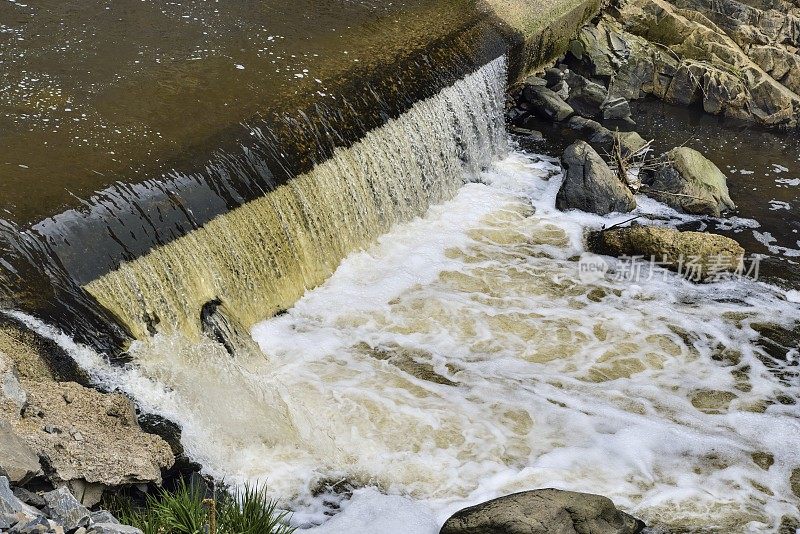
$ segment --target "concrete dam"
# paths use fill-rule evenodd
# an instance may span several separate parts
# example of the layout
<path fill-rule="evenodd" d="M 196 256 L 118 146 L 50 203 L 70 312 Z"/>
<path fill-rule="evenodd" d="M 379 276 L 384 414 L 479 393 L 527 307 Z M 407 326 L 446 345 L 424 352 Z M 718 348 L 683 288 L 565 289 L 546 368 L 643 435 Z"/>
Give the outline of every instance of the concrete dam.
<path fill-rule="evenodd" d="M 242 2 L 226 5 L 197 2 L 163 6 L 152 2 L 3 4 L 2 8 L 5 82 L 0 119 L 2 302 L 56 326 L 77 340 L 111 352 L 162 329 L 195 336 L 222 314 L 225 328 L 241 331 L 292 304 L 305 290 L 321 283 L 344 256 L 387 230 L 394 223 L 419 215 L 430 205 L 452 196 L 465 166 L 485 166 L 504 129 L 497 112 L 506 86 L 565 50 L 571 35 L 599 9 L 597 1 L 413 1 L 400 4 L 366 1 L 324 3 Z"/>

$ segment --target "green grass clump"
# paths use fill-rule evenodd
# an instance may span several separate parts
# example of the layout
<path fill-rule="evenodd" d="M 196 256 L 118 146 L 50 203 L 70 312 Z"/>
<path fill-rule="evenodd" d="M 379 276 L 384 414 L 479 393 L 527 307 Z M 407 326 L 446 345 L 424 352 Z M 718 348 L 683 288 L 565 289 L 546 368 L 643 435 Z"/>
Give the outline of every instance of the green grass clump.
<path fill-rule="evenodd" d="M 287 525 L 288 513 L 277 510 L 277 503 L 268 497 L 265 485 L 247 485 L 230 493 L 222 489 L 214 499 L 206 499 L 202 490 L 181 481 L 174 491 L 161 490 L 157 495 L 148 495 L 144 504 L 136 506 L 129 498 L 117 497 L 108 503 L 108 507 L 122 523 L 138 528 L 145 534 L 204 534 L 212 532 L 216 534 L 290 534 L 296 530 Z"/>
<path fill-rule="evenodd" d="M 218 500 L 218 516 L 220 524 L 220 529 L 223 534 L 291 534 L 295 529 L 287 526 L 286 521 L 288 514 L 277 510 L 276 503 L 267 496 L 266 486 L 244 484 L 243 488 L 234 490 L 232 494 L 225 492 L 223 497 Z"/>

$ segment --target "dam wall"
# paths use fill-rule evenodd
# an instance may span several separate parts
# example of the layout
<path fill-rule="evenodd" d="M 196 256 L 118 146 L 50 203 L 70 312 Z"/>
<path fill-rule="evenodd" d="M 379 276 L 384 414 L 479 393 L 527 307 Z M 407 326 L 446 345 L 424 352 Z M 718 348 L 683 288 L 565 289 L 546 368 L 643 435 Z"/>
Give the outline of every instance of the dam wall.
<path fill-rule="evenodd" d="M 271 4 L 222 8 L 222 13 L 201 13 L 203 6 L 189 4 L 197 13 L 146 13 L 137 1 L 119 19 L 98 20 L 99 13 L 61 12 L 55 3 L 48 21 L 39 12 L 27 26 L 55 24 L 55 14 L 98 21 L 93 35 L 116 44 L 116 57 L 80 46 L 66 52 L 64 61 L 54 67 L 45 42 L 28 40 L 29 50 L 11 62 L 10 78 L 23 72 L 49 72 L 53 86 L 39 91 L 54 103 L 32 120 L 30 95 L 10 95 L 4 119 L 12 125 L 0 136 L 8 177 L 1 186 L 7 217 L 0 228 L 3 268 L 0 274 L 0 303 L 32 314 L 105 351 L 166 328 L 196 336 L 205 330 L 202 318 L 212 308 L 239 329 L 291 305 L 306 290 L 324 281 L 348 252 L 360 248 L 395 223 L 422 214 L 429 204 L 449 199 L 462 179 L 462 170 L 480 170 L 503 148 L 502 108 L 505 86 L 564 51 L 572 34 L 600 8 L 596 1 L 523 2 L 498 0 L 429 2 L 421 0 L 396 8 L 366 2 L 333 9 L 310 3 L 303 21 Z M 134 32 L 125 19 L 148 20 L 153 32 Z M 169 22 L 188 18 L 188 27 L 171 28 Z M 157 63 L 146 68 L 138 66 L 150 54 Z M 164 40 L 165 28 L 173 30 L 173 38 Z M 83 70 L 99 81 L 88 84 Z"/>

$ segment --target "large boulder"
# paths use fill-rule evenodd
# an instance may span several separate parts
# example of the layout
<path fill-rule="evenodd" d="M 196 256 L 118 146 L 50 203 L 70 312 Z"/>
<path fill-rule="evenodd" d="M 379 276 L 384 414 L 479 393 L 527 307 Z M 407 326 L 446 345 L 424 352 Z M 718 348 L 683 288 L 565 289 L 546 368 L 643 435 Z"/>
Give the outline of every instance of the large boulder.
<path fill-rule="evenodd" d="M 40 459 L 47 468 L 49 478 L 57 485 L 68 485 L 85 504 L 92 505 L 99 499 L 104 488 L 144 483 L 161 483 L 161 471 L 172 466 L 174 459 L 170 446 L 160 437 L 143 432 L 138 424 L 133 404 L 125 395 L 104 393 L 73 383 L 41 382 L 21 380 L 27 394 L 28 403 L 21 417 L 11 417 L 9 422 L 14 431 Z"/>
<path fill-rule="evenodd" d="M 16 434 L 9 423 L 0 421 L 0 470 L 7 476 L 11 483 L 22 484 L 42 473 L 38 455 L 29 447 L 25 441 Z"/>
<path fill-rule="evenodd" d="M 539 116 L 547 120 L 556 121 L 562 121 L 573 115 L 574 111 L 572 107 L 561 99 L 561 97 L 553 91 L 543 86 L 538 86 L 528 85 L 523 90 L 523 98 L 531 105 L 534 112 Z"/>
<path fill-rule="evenodd" d="M 672 228 L 648 226 L 632 226 L 625 228 L 614 228 L 593 233 L 589 237 L 589 247 L 594 253 L 620 257 L 640 257 L 647 261 L 653 261 L 661 266 L 677 272 L 694 281 L 707 281 L 715 279 L 724 272 L 735 272 L 742 266 L 745 250 L 733 240 L 724 236 L 701 232 L 682 232 Z"/>
<path fill-rule="evenodd" d="M 636 202 L 632 193 L 591 146 L 585 142 L 579 141 L 567 147 L 562 157 L 562 163 L 565 169 L 563 183 L 557 195 L 556 206 L 559 210 L 577 209 L 602 215 L 614 212 L 628 212 L 636 208 Z"/>
<path fill-rule="evenodd" d="M 643 180 L 647 187 L 644 192 L 678 210 L 688 213 L 715 216 L 720 216 L 722 212 L 737 208 L 729 195 L 726 177 L 715 164 L 693 149 L 686 147 L 678 147 L 667 153 L 665 164 L 644 175 Z"/>
<path fill-rule="evenodd" d="M 439 534 L 636 534 L 645 527 L 642 522 L 616 508 L 610 499 L 597 495 L 549 489 L 544 489 L 518 493 L 492 500 L 460 511 L 447 520 Z"/>

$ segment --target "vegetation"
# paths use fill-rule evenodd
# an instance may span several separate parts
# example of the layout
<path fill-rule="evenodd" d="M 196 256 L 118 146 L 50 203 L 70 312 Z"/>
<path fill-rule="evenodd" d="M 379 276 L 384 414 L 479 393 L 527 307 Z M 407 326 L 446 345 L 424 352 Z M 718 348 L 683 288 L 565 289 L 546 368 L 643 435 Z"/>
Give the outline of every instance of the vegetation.
<path fill-rule="evenodd" d="M 268 497 L 265 485 L 246 485 L 231 492 L 223 490 L 212 498 L 205 498 L 203 490 L 181 481 L 174 491 L 161 490 L 157 495 L 149 495 L 144 503 L 138 505 L 129 498 L 117 497 L 107 506 L 122 523 L 138 528 L 146 534 L 291 534 L 295 529 L 287 525 L 288 514 L 278 510 L 275 502 Z"/>

